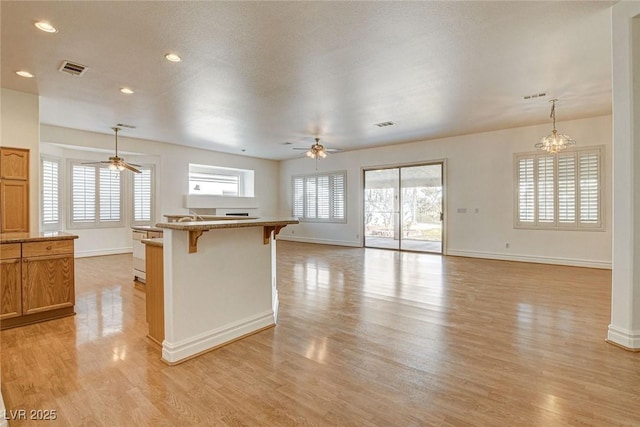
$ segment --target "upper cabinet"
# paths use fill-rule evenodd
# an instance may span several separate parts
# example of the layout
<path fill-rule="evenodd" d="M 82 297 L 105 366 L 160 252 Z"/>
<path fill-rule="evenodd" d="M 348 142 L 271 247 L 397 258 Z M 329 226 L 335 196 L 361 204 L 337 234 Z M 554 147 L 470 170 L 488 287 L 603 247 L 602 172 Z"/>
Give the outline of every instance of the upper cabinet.
<path fill-rule="evenodd" d="M 29 232 L 29 150 L 18 148 L 0 147 L 0 233 L 17 232 Z"/>
<path fill-rule="evenodd" d="M 0 178 L 5 179 L 29 181 L 29 150 L 25 149 L 2 147 L 0 150 Z"/>

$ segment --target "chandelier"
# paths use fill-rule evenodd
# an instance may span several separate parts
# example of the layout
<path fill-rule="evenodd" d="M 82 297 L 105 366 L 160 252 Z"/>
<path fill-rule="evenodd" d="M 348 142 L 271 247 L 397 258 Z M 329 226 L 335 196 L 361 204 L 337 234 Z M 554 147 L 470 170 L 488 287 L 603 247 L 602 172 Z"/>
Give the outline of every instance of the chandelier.
<path fill-rule="evenodd" d="M 327 154 L 327 151 L 323 145 L 319 143 L 319 138 L 315 138 L 315 142 L 316 141 L 306 153 L 306 156 L 311 158 L 314 159 L 322 158 L 326 158 Z"/>
<path fill-rule="evenodd" d="M 553 128 L 552 133 L 541 139 L 541 141 L 534 146 L 538 149 L 546 151 L 552 154 L 554 154 L 560 151 L 575 145 L 576 141 L 564 134 L 559 134 L 556 128 L 555 105 L 557 99 L 551 99 L 552 105 L 550 117 L 553 121 Z"/>

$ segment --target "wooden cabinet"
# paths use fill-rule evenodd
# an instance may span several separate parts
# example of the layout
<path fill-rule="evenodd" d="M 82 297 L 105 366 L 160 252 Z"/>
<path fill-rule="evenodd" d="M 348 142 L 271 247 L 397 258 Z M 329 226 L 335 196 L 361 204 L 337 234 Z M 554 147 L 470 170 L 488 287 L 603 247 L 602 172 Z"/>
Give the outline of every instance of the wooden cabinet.
<path fill-rule="evenodd" d="M 5 244 L 0 247 L 0 320 L 2 320 L 22 315 L 22 300 L 21 251 L 21 243 L 13 243 L 11 244 Z"/>
<path fill-rule="evenodd" d="M 29 150 L 16 148 L 0 147 L 0 232 L 4 233 L 11 232 L 25 232 L 29 231 Z"/>
<path fill-rule="evenodd" d="M 146 274 L 146 317 L 149 328 L 148 338 L 161 345 L 164 339 L 164 291 L 163 268 L 163 247 L 158 244 L 146 244 L 145 250 Z"/>
<path fill-rule="evenodd" d="M 1 263 L 0 316 L 2 329 L 73 315 L 75 300 L 74 273 L 74 243 L 72 239 L 64 239 L 17 243 L 6 243 L 1 245 L 0 250 Z"/>

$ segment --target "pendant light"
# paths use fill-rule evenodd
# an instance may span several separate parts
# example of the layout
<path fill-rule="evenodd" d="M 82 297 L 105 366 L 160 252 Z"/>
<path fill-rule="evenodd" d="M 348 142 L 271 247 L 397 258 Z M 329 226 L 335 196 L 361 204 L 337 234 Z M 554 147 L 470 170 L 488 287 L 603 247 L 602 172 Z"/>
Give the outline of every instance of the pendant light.
<path fill-rule="evenodd" d="M 564 134 L 559 134 L 556 128 L 555 106 L 557 99 L 553 99 L 548 102 L 552 102 L 550 118 L 552 118 L 553 124 L 553 128 L 552 133 L 541 139 L 541 141 L 534 146 L 538 149 L 554 154 L 562 150 L 566 149 L 575 145 L 576 141 Z"/>

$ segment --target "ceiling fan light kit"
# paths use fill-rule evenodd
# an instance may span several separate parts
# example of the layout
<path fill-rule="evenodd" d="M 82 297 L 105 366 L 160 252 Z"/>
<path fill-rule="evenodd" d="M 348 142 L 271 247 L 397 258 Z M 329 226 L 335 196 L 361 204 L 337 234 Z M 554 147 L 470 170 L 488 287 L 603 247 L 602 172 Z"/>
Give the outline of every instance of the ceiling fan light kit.
<path fill-rule="evenodd" d="M 141 173 L 141 171 L 135 167 L 140 167 L 140 165 L 132 164 L 125 162 L 124 159 L 118 156 L 118 132 L 122 129 L 119 127 L 111 127 L 115 134 L 115 156 L 110 156 L 108 161 L 95 162 L 83 163 L 86 164 L 107 164 L 108 169 L 115 171 L 115 170 L 120 171 L 129 170 L 135 173 Z"/>
<path fill-rule="evenodd" d="M 556 128 L 555 105 L 557 99 L 553 99 L 548 102 L 552 102 L 552 105 L 550 117 L 553 122 L 553 128 L 552 133 L 541 139 L 541 141 L 535 145 L 535 148 L 554 154 L 568 148 L 576 145 L 576 141 L 564 134 L 559 134 Z"/>

